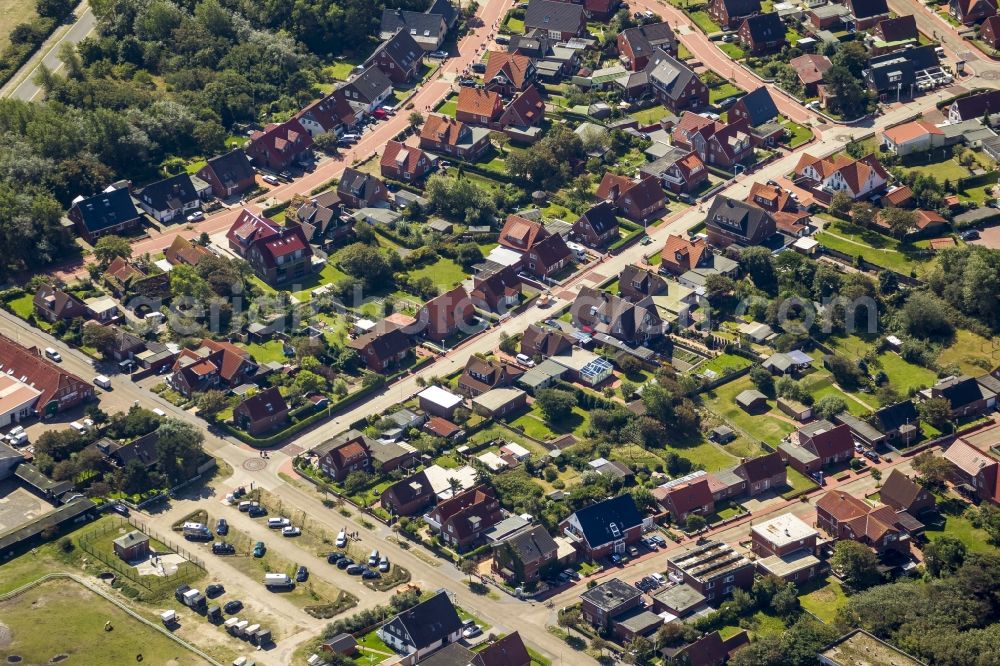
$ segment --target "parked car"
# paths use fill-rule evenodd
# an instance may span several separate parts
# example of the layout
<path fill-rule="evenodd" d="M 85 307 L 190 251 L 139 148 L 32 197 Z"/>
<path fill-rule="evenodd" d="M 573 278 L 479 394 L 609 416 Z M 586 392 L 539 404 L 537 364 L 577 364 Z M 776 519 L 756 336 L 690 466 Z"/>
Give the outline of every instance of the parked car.
<path fill-rule="evenodd" d="M 239 600 L 231 600 L 224 605 L 223 609 L 226 613 L 231 615 L 236 613 L 243 609 L 243 603 Z"/>
<path fill-rule="evenodd" d="M 116 502 L 111 505 L 111 510 L 121 515 L 126 517 L 130 515 L 129 509 L 122 504 Z"/>
<path fill-rule="evenodd" d="M 279 173 L 279 178 L 287 182 L 291 182 L 293 179 L 292 173 L 286 170 Z"/>
<path fill-rule="evenodd" d="M 388 557 L 382 556 L 378 567 L 380 572 L 386 573 L 390 571 L 390 563 Z"/>
<path fill-rule="evenodd" d="M 482 634 L 482 628 L 476 624 L 471 625 L 463 629 L 462 634 L 464 638 L 472 638 Z"/>
<path fill-rule="evenodd" d="M 346 556 L 341 553 L 337 552 L 333 552 L 328 554 L 327 559 L 328 564 L 336 564 Z"/>
<path fill-rule="evenodd" d="M 447 51 L 439 50 L 429 52 L 428 57 L 433 59 L 437 59 L 442 60 L 446 59 L 450 56 Z"/>
<path fill-rule="evenodd" d="M 380 559 L 380 555 L 377 549 L 374 549 L 371 553 L 368 559 L 368 567 L 374 567 L 378 565 Z"/>
<path fill-rule="evenodd" d="M 609 558 L 612 563 L 612 564 L 617 565 L 616 566 L 621 564 L 622 562 L 622 557 L 617 554 L 611 554 L 610 558 Z"/>
<path fill-rule="evenodd" d="M 213 554 L 220 555 L 228 555 L 235 554 L 235 547 L 231 544 L 227 542 L 221 541 L 223 542 L 215 542 L 212 547 Z"/>
<path fill-rule="evenodd" d="M 187 222 L 196 222 L 204 220 L 205 216 L 204 212 L 200 211 L 196 211 L 187 216 Z"/>
<path fill-rule="evenodd" d="M 52 347 L 46 347 L 44 351 L 45 355 L 50 359 L 56 362 L 61 362 L 62 359 L 60 353 Z"/>
<path fill-rule="evenodd" d="M 639 553 L 638 549 L 634 546 L 629 546 L 628 548 L 628 552 L 631 557 L 636 557 Z"/>
<path fill-rule="evenodd" d="M 342 529 L 338 534 L 336 538 L 336 546 L 339 548 L 345 548 L 347 544 L 346 532 Z"/>
<path fill-rule="evenodd" d="M 267 509 L 255 503 L 256 505 L 249 508 L 248 514 L 251 518 L 260 517 L 267 515 Z"/>
<path fill-rule="evenodd" d="M 263 557 L 266 552 L 266 547 L 263 541 L 257 541 L 254 547 L 253 554 L 255 558 L 259 558 Z"/>
<path fill-rule="evenodd" d="M 229 530 L 229 526 L 225 518 L 220 518 L 217 522 L 216 529 L 216 533 L 221 536 L 227 535 Z"/>
<path fill-rule="evenodd" d="M 352 564 L 346 568 L 346 572 L 350 575 L 362 575 L 366 570 L 364 566 L 360 564 Z"/>
<path fill-rule="evenodd" d="M 535 366 L 534 361 L 528 356 L 522 353 L 518 353 L 515 358 L 520 363 L 525 366 L 530 368 Z"/>
<path fill-rule="evenodd" d="M 295 578 L 296 582 L 305 582 L 308 578 L 309 573 L 307 567 L 303 565 L 298 567 L 296 573 Z"/>
<path fill-rule="evenodd" d="M 336 565 L 339 569 L 343 570 L 355 564 L 351 558 L 345 557 L 338 561 Z"/>
<path fill-rule="evenodd" d="M 268 528 L 273 529 L 285 528 L 291 525 L 291 521 L 285 517 L 274 517 L 267 520 L 269 521 L 267 523 Z"/>
<path fill-rule="evenodd" d="M 363 579 L 377 579 L 381 578 L 381 573 L 377 571 L 371 569 L 367 569 L 363 571 L 362 576 Z"/>
<path fill-rule="evenodd" d="M 265 174 L 267 175 L 262 176 L 262 180 L 267 183 L 273 185 L 278 185 L 280 181 L 274 176 L 269 174 Z"/>
<path fill-rule="evenodd" d="M 287 526 L 282 529 L 282 535 L 285 537 L 296 537 L 301 535 L 301 529 L 297 527 L 291 526 Z"/>
<path fill-rule="evenodd" d="M 877 463 L 881 460 L 877 453 L 873 450 L 870 449 L 865 451 L 863 455 L 867 458 L 873 462 Z"/>
<path fill-rule="evenodd" d="M 213 598 L 218 596 L 224 593 L 225 589 L 223 585 L 218 583 L 214 583 L 209 585 L 205 588 L 205 593 L 208 597 Z"/>
<path fill-rule="evenodd" d="M 968 230 L 960 233 L 960 238 L 965 241 L 976 240 L 980 238 L 980 234 L 978 230 Z"/>
<path fill-rule="evenodd" d="M 482 74 L 486 72 L 486 67 L 485 63 L 477 62 L 472 65 L 471 68 L 473 72 Z"/>
<path fill-rule="evenodd" d="M 465 87 L 475 87 L 476 83 L 475 79 L 469 78 L 461 78 L 457 81 L 459 85 Z"/>

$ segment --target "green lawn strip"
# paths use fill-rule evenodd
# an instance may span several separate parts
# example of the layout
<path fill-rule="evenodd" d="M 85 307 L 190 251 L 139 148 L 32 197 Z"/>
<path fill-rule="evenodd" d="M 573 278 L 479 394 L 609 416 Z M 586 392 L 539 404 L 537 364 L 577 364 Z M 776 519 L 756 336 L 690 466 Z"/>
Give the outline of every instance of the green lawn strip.
<path fill-rule="evenodd" d="M 708 12 L 702 9 L 703 10 L 691 11 L 687 12 L 692 21 L 707 34 L 710 34 L 721 31 L 720 25 L 714 21 L 714 20 Z"/>
<path fill-rule="evenodd" d="M 706 361 L 697 367 L 698 374 L 704 375 L 707 371 L 711 371 L 715 372 L 717 376 L 724 376 L 740 370 L 752 364 L 750 360 L 745 357 L 733 354 L 725 353 L 721 355 Z"/>
<path fill-rule="evenodd" d="M 196 174 L 199 170 L 207 165 L 207 160 L 203 159 L 197 159 L 189 162 L 185 165 L 185 169 L 186 173 L 191 174 Z"/>
<path fill-rule="evenodd" d="M 457 97 L 446 101 L 438 108 L 437 113 L 454 118 L 457 111 Z"/>
<path fill-rule="evenodd" d="M 791 467 L 786 467 L 786 482 L 792 491 L 798 491 L 810 488 L 818 487 L 816 483 L 796 470 Z"/>
<path fill-rule="evenodd" d="M 333 64 L 326 67 L 324 72 L 332 78 L 342 81 L 345 81 L 349 78 L 357 63 L 344 60 L 340 60 Z"/>
<path fill-rule="evenodd" d="M 954 183 L 960 179 L 971 175 L 969 169 L 961 165 L 953 157 L 949 159 L 937 162 L 921 165 L 917 165 L 901 167 L 902 171 L 932 176 L 940 182 L 942 182 L 947 179 Z"/>
<path fill-rule="evenodd" d="M 799 598 L 802 608 L 811 613 L 825 623 L 832 623 L 838 610 L 846 603 L 847 597 L 840 583 L 834 577 L 830 576 L 823 580 L 815 580 L 803 587 Z"/>
<path fill-rule="evenodd" d="M 884 352 L 877 357 L 883 370 L 889 378 L 890 383 L 902 393 L 906 393 L 909 389 L 932 386 L 937 381 L 937 374 L 933 371 L 908 362 L 894 352 Z"/>
<path fill-rule="evenodd" d="M 739 95 L 743 92 L 741 89 L 730 83 L 723 83 L 723 84 L 715 88 L 710 89 L 710 104 L 714 104 L 726 98 Z"/>
<path fill-rule="evenodd" d="M 31 293 L 27 293 L 14 299 L 7 301 L 7 304 L 16 315 L 22 319 L 26 319 L 34 312 L 33 304 L 35 295 Z"/>
<path fill-rule="evenodd" d="M 669 111 L 662 105 L 657 105 L 652 107 L 634 112 L 631 115 L 642 125 L 647 125 L 656 123 L 669 114 Z"/>
<path fill-rule="evenodd" d="M 254 356 L 254 358 L 259 364 L 263 364 L 271 362 L 283 362 L 286 358 L 284 351 L 284 346 L 282 342 L 278 340 L 272 340 L 261 344 L 258 343 L 241 345 Z"/>
<path fill-rule="evenodd" d="M 941 516 L 944 521 L 944 526 L 929 523 L 926 525 L 925 536 L 932 542 L 946 536 L 954 537 L 964 543 L 970 552 L 995 552 L 995 548 L 988 543 L 988 535 L 985 530 L 974 527 L 968 518 L 964 516 L 948 515 L 942 514 Z"/>
<path fill-rule="evenodd" d="M 746 56 L 745 52 L 738 44 L 723 42 L 716 42 L 716 45 L 728 56 L 735 61 L 742 60 Z"/>
<path fill-rule="evenodd" d="M 153 664 L 174 664 L 178 666 L 190 666 L 208 664 L 205 660 L 158 631 L 138 621 L 110 602 L 77 583 L 63 580 L 43 584 L 0 604 L 0 616 L 12 635 L 12 643 L 0 652 L 21 657 L 22 663 L 48 664 L 56 655 L 67 654 L 71 663 L 92 664 L 117 664 L 134 663 L 139 653 L 145 662 Z M 112 631 L 105 630 L 105 623 L 111 622 Z"/>
<path fill-rule="evenodd" d="M 529 411 L 514 419 L 510 424 L 515 430 L 520 430 L 526 435 L 535 439 L 542 440 L 547 440 L 552 438 L 556 435 L 549 428 L 544 421 L 538 418 Z"/>
<path fill-rule="evenodd" d="M 944 349 L 938 356 L 938 362 L 941 367 L 957 364 L 963 373 L 973 376 L 977 376 L 996 365 L 993 355 L 993 347 L 991 341 L 972 332 L 962 329 L 958 329 L 955 334 L 955 338 L 951 345 Z"/>
<path fill-rule="evenodd" d="M 916 270 L 918 275 L 926 273 L 932 268 L 934 261 L 932 257 L 923 257 L 915 256 L 915 252 L 920 250 L 915 246 L 901 243 L 897 240 L 869 229 L 865 229 L 845 222 L 828 220 L 823 230 L 817 233 L 816 237 L 822 245 L 854 257 L 861 255 L 866 260 L 882 267 L 906 274 Z"/>

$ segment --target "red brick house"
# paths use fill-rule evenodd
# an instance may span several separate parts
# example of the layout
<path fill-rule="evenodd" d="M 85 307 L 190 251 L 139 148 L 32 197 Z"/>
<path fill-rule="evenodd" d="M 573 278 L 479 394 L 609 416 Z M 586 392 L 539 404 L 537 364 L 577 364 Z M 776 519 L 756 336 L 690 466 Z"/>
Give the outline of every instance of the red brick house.
<path fill-rule="evenodd" d="M 720 126 L 716 125 L 716 131 L 708 138 L 706 155 L 704 159 L 709 164 L 725 168 L 732 168 L 737 164 L 745 162 L 753 156 L 754 151 L 753 136 L 748 122 L 744 119 Z"/>
<path fill-rule="evenodd" d="M 326 96 L 308 105 L 298 112 L 295 116 L 313 138 L 320 135 L 331 133 L 339 135 L 355 125 L 358 119 L 358 114 L 347 99 L 346 92 L 342 89 L 336 89 Z"/>
<path fill-rule="evenodd" d="M 312 272 L 313 251 L 300 224 L 294 220 L 286 220 L 284 226 L 268 218 L 255 214 L 244 208 L 226 235 L 230 250 L 248 262 L 256 274 L 268 284 L 278 284 L 303 278 Z"/>
<path fill-rule="evenodd" d="M 643 165 L 639 169 L 640 175 L 653 177 L 658 179 L 661 187 L 667 189 L 676 194 L 684 193 L 693 194 L 703 186 L 708 180 L 708 171 L 699 155 L 694 151 L 687 152 L 682 149 L 677 148 L 669 154 L 654 161 Z"/>
<path fill-rule="evenodd" d="M 434 532 L 439 533 L 444 542 L 453 545 L 458 551 L 464 551 L 478 542 L 484 533 L 501 521 L 504 517 L 504 513 L 492 490 L 479 486 L 468 490 L 440 503 L 425 516 L 425 520 Z"/>
<path fill-rule="evenodd" d="M 605 188 L 606 196 L 598 194 L 598 198 L 604 200 L 592 206 L 574 222 L 571 233 L 574 239 L 580 240 L 591 247 L 603 247 L 619 238 L 619 228 L 614 201 L 619 199 L 619 186 L 630 192 L 636 184 L 626 178 L 607 173 L 601 185 L 605 186 L 608 181 L 615 179 L 613 184 Z"/>
<path fill-rule="evenodd" d="M 430 482 L 422 470 L 389 486 L 381 495 L 380 502 L 383 508 L 395 516 L 410 516 L 420 514 L 435 501 L 436 497 Z"/>
<path fill-rule="evenodd" d="M 568 354 L 572 351 L 573 341 L 570 337 L 560 331 L 532 324 L 523 333 L 520 352 L 530 357 L 539 356 L 546 358 L 555 355 Z"/>
<path fill-rule="evenodd" d="M 41 350 L 35 347 L 27 348 L 0 334 L 0 362 L 4 373 L 23 380 L 40 393 L 34 405 L 34 412 L 42 419 L 73 408 L 94 398 L 94 389 L 90 383 L 62 369 L 44 357 Z"/>
<path fill-rule="evenodd" d="M 563 41 L 582 35 L 586 32 L 587 17 L 584 8 L 578 4 L 573 4 L 552 0 L 530 0 L 525 12 L 524 23 L 524 30 L 525 34 L 537 29 L 543 34 L 552 39 Z"/>
<path fill-rule="evenodd" d="M 527 252 L 536 244 L 550 235 L 541 223 L 511 213 L 506 219 L 505 223 L 499 234 L 498 241 L 501 246 L 521 252 Z"/>
<path fill-rule="evenodd" d="M 339 180 L 337 188 L 337 194 L 344 205 L 353 208 L 378 207 L 388 207 L 390 200 L 390 194 L 384 183 L 378 178 L 371 174 L 362 172 L 352 167 L 348 167 L 344 171 Z"/>
<path fill-rule="evenodd" d="M 213 195 L 222 199 L 243 194 L 256 186 L 255 173 L 243 150 L 237 148 L 225 154 L 209 159 L 204 167 L 197 172 L 197 176 L 209 184 Z"/>
<path fill-rule="evenodd" d="M 766 211 L 755 206 L 719 194 L 714 199 L 706 216 L 706 227 L 709 243 L 718 248 L 723 248 L 733 245 L 745 247 L 759 245 L 776 233 L 776 225 L 772 216 Z"/>
<path fill-rule="evenodd" d="M 496 122 L 503 111 L 503 102 L 501 96 L 496 92 L 479 88 L 469 87 L 461 87 L 458 96 L 455 115 L 456 120 L 464 123 L 489 126 Z"/>
<path fill-rule="evenodd" d="M 270 124 L 262 131 L 254 132 L 246 149 L 247 154 L 256 166 L 274 171 L 281 171 L 287 169 L 294 163 L 304 161 L 310 153 L 313 138 L 296 117 L 279 124 Z"/>
<path fill-rule="evenodd" d="M 925 511 L 932 510 L 936 504 L 934 496 L 928 490 L 911 479 L 897 469 L 893 469 L 884 480 L 879 490 L 879 500 L 899 511 L 906 511 L 914 517 Z"/>
<path fill-rule="evenodd" d="M 583 619 L 593 626 L 603 630 L 611 629 L 615 619 L 632 610 L 637 608 L 641 605 L 643 596 L 641 591 L 633 585 L 627 583 L 618 578 L 611 578 L 580 594 Z"/>
<path fill-rule="evenodd" d="M 33 299 L 33 308 L 36 317 L 52 323 L 58 320 L 67 320 L 87 317 L 87 309 L 84 303 L 71 294 L 51 285 L 42 285 L 37 290 Z"/>
<path fill-rule="evenodd" d="M 395 368 L 404 359 L 411 349 L 410 337 L 397 327 L 386 327 L 382 330 L 372 331 L 347 342 L 347 346 L 356 350 L 367 368 L 380 373 Z"/>
<path fill-rule="evenodd" d="M 541 277 L 550 277 L 571 263 L 572 253 L 561 235 L 555 234 L 546 237 L 533 245 L 525 255 L 524 269 L 531 274 Z"/>
<path fill-rule="evenodd" d="M 417 182 L 423 180 L 432 166 L 432 161 L 429 155 L 419 148 L 411 147 L 391 139 L 386 145 L 380 159 L 380 172 L 383 177 L 405 182 Z"/>
<path fill-rule="evenodd" d="M 231 343 L 204 338 L 196 349 L 182 349 L 173 364 L 172 372 L 167 381 L 176 390 L 184 396 L 190 396 L 194 393 L 211 389 L 224 388 L 232 388 L 248 382 L 255 376 L 259 367 L 249 352 Z"/>
<path fill-rule="evenodd" d="M 738 32 L 740 40 L 748 53 L 752 55 L 760 55 L 766 53 L 772 53 L 780 49 L 786 43 L 785 36 L 786 32 L 785 27 L 777 12 L 754 15 L 745 19 L 740 26 Z"/>
<path fill-rule="evenodd" d="M 74 203 L 67 214 L 81 238 L 94 245 L 102 235 L 121 235 L 141 225 L 142 217 L 134 204 L 130 191 L 126 186 L 106 192 L 102 192 L 87 198 L 82 198 Z"/>
<path fill-rule="evenodd" d="M 640 71 L 644 69 L 655 49 L 659 48 L 671 55 L 677 55 L 677 40 L 669 24 L 665 22 L 652 24 L 648 24 L 626 29 L 619 34 L 617 44 L 620 59 L 626 62 L 627 68 L 632 71 Z"/>
<path fill-rule="evenodd" d="M 504 109 L 498 121 L 499 126 L 503 128 L 526 128 L 538 126 L 544 119 L 545 103 L 537 86 L 532 84 L 527 86 L 524 91 L 517 94 L 514 98 Z"/>
<path fill-rule="evenodd" d="M 485 72 L 483 76 L 485 89 L 508 98 L 513 97 L 516 92 L 525 90 L 535 76 L 535 66 L 533 61 L 525 55 L 496 51 L 489 51 Z"/>
<path fill-rule="evenodd" d="M 749 590 L 754 581 L 754 564 L 727 544 L 712 540 L 699 540 L 696 544 L 690 545 L 669 556 L 667 562 L 668 574 L 671 580 L 682 581 L 704 596 L 710 604 L 716 604 L 726 597 L 730 596 L 735 589 Z"/>
<path fill-rule="evenodd" d="M 666 196 L 657 178 L 645 177 L 638 182 L 607 172 L 602 180 L 597 190 L 596 197 L 612 204 L 619 213 L 632 221 L 641 223 L 653 220 L 665 209 Z M 617 236 L 617 220 L 614 227 L 606 229 L 607 237 L 594 246 L 608 242 Z M 587 234 L 589 242 L 591 234 Z"/>
<path fill-rule="evenodd" d="M 416 78 L 420 71 L 423 62 L 425 51 L 411 36 L 407 30 L 399 30 L 390 38 L 384 41 L 369 58 L 365 65 L 374 64 L 393 82 L 397 84 L 410 82 Z"/>
<path fill-rule="evenodd" d="M 703 160 L 707 159 L 708 140 L 722 123 L 717 123 L 709 118 L 690 111 L 684 111 L 671 133 L 672 144 L 681 149 L 694 152 Z"/>
<path fill-rule="evenodd" d="M 667 484 L 653 490 L 653 497 L 670 513 L 674 524 L 680 525 L 684 523 L 690 514 L 709 515 L 714 511 L 715 503 L 706 477 L 701 477 L 675 485 Z"/>
<path fill-rule="evenodd" d="M 828 421 L 820 420 L 804 426 L 791 436 L 791 441 L 778 445 L 778 453 L 787 464 L 801 473 L 808 475 L 819 471 L 830 466 L 849 461 L 854 455 L 852 431 L 846 423 L 835 426 Z"/>
<path fill-rule="evenodd" d="M 773 556 L 786 556 L 800 550 L 815 552 L 819 535 L 817 531 L 790 512 L 751 526 L 751 551 L 762 558 Z"/>
<path fill-rule="evenodd" d="M 1000 48 L 1000 16 L 994 15 L 987 18 L 981 25 L 979 31 L 980 39 L 995 49 Z"/>
<path fill-rule="evenodd" d="M 426 119 L 421 129 L 420 138 L 420 147 L 433 152 L 448 154 L 463 160 L 472 162 L 476 161 L 489 146 L 489 132 L 488 128 L 473 127 L 454 119 L 438 114 L 431 114 Z"/>
<path fill-rule="evenodd" d="M 661 253 L 661 270 L 675 275 L 681 275 L 700 266 L 704 263 L 702 257 L 711 253 L 704 239 L 700 238 L 690 239 L 671 234 L 668 238 Z"/>
<path fill-rule="evenodd" d="M 372 444 L 365 435 L 355 430 L 351 430 L 324 442 L 314 448 L 312 452 L 317 458 L 317 465 L 326 475 L 340 482 L 353 472 L 369 471 L 372 466 L 371 448 Z"/>
<path fill-rule="evenodd" d="M 833 490 L 821 497 L 816 504 L 817 523 L 820 529 L 836 539 L 850 539 L 871 547 L 879 553 L 893 550 L 905 553 L 909 548 L 909 538 L 896 525 L 897 521 L 895 512 L 891 507 L 883 505 L 872 507 L 862 500 L 841 490 Z"/>
<path fill-rule="evenodd" d="M 950 13 L 962 24 L 968 26 L 981 22 L 987 18 L 997 14 L 997 3 L 993 0 L 950 0 L 949 9 Z"/>
<path fill-rule="evenodd" d="M 440 343 L 458 332 L 464 327 L 470 327 L 473 320 L 475 308 L 471 298 L 463 286 L 459 286 L 427 302 L 421 309 L 417 318 L 423 330 L 425 337 Z"/>
<path fill-rule="evenodd" d="M 493 552 L 492 571 L 503 578 L 509 585 L 537 582 L 545 571 L 555 563 L 558 545 L 543 526 L 537 525 L 529 529 L 523 530 L 497 544 Z"/>
<path fill-rule="evenodd" d="M 817 86 L 823 82 L 825 73 L 832 67 L 832 63 L 826 56 L 814 54 L 805 54 L 791 60 L 789 64 L 794 68 L 807 96 L 815 96 L 817 92 Z"/>
<path fill-rule="evenodd" d="M 774 452 L 753 458 L 743 459 L 733 470 L 736 475 L 744 480 L 746 484 L 744 492 L 747 496 L 752 497 L 771 490 L 784 487 L 787 482 L 787 472 L 783 461 L 777 452 Z"/>
<path fill-rule="evenodd" d="M 485 277 L 473 276 L 473 288 L 469 295 L 475 306 L 481 309 L 502 314 L 519 304 L 522 296 L 522 284 L 513 267 L 508 266 Z"/>
<path fill-rule="evenodd" d="M 957 484 L 964 484 L 971 487 L 977 497 L 1000 504 L 1000 463 L 996 459 L 961 439 L 957 439 L 944 453 L 943 457 L 952 464 L 952 479 Z"/>
<path fill-rule="evenodd" d="M 635 544 L 641 539 L 643 519 L 630 493 L 601 501 L 578 510 L 560 523 L 560 529 L 573 543 L 579 553 L 587 559 L 596 560 L 607 556 L 613 553 L 624 554 L 629 546 Z"/>
<path fill-rule="evenodd" d="M 459 378 L 457 388 L 458 392 L 468 397 L 478 396 L 495 388 L 510 387 L 524 372 L 517 367 L 494 359 L 484 359 L 473 355 L 469 357 L 463 372 Z"/>
<path fill-rule="evenodd" d="M 255 437 L 276 429 L 286 424 L 288 420 L 288 405 L 277 388 L 273 387 L 264 390 L 248 398 L 235 407 L 233 411 L 233 420 L 237 427 Z"/>
<path fill-rule="evenodd" d="M 761 12 L 760 0 L 711 0 L 708 7 L 708 12 L 723 29 L 732 30 L 738 28 L 745 18 Z"/>

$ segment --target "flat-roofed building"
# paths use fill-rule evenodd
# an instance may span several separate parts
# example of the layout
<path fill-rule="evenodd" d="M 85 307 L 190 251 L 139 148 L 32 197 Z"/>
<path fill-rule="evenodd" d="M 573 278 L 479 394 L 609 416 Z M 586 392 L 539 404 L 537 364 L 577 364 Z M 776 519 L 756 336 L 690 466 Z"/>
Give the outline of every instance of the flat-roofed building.
<path fill-rule="evenodd" d="M 712 540 L 686 548 L 668 559 L 668 576 L 674 582 L 687 584 L 705 596 L 708 603 L 716 603 L 731 595 L 734 589 L 748 589 L 753 585 L 754 567 L 752 562 L 727 544 Z"/>

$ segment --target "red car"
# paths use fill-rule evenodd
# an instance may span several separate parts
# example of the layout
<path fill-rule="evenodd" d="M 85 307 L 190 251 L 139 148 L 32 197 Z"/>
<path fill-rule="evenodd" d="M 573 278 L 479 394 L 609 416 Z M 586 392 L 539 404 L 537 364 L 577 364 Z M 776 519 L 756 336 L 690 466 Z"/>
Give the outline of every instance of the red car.
<path fill-rule="evenodd" d="M 371 114 L 376 118 L 380 120 L 384 120 L 388 115 L 386 111 L 382 108 L 378 108 Z"/>

